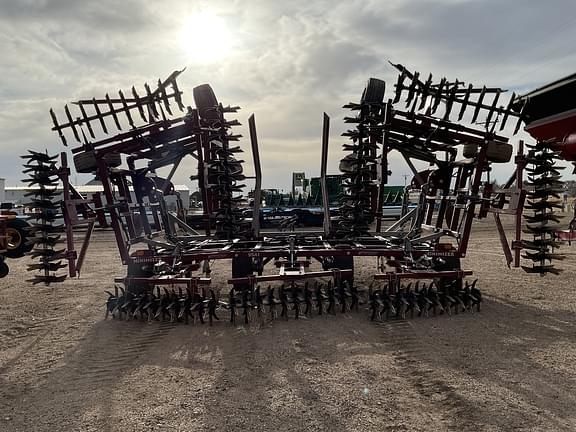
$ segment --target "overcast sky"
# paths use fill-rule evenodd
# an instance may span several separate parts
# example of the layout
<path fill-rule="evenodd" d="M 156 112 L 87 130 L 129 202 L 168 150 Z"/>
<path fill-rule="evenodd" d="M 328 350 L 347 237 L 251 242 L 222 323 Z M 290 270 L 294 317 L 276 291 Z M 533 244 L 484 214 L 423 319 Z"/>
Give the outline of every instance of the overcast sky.
<path fill-rule="evenodd" d="M 396 73 L 387 63 L 388 59 L 433 76 L 453 78 L 524 92 L 576 71 L 576 2 L 572 0 L 480 0 L 292 0 L 283 2 L 269 0 L 153 1 L 121 0 L 0 0 L 0 175 L 12 186 L 22 179 L 19 155 L 32 148 L 57 153 L 63 149 L 56 134 L 50 130 L 49 107 L 61 110 L 66 102 L 130 89 L 168 76 L 173 70 L 188 67 L 179 80 L 186 104 L 192 104 L 192 87 L 209 82 L 223 104 L 241 105 L 239 120 L 246 125 L 249 114 L 256 113 L 265 186 L 288 188 L 292 171 L 304 171 L 310 176 L 319 174 L 321 121 L 324 110 L 332 117 L 330 171 L 336 172 L 340 151 L 344 102 L 357 101 L 368 77 L 386 79 L 390 96 Z M 218 17 L 232 48 L 221 58 L 194 55 L 194 45 L 201 44 L 204 53 L 214 35 L 210 32 L 189 42 L 187 49 L 182 43 L 182 30 L 187 18 L 200 12 Z M 398 164 L 391 182 L 401 184 L 407 168 Z M 175 179 L 182 184 L 192 173 L 191 165 Z M 505 169 L 497 170 L 498 177 L 505 177 Z M 241 145 L 250 148 L 247 139 Z"/>

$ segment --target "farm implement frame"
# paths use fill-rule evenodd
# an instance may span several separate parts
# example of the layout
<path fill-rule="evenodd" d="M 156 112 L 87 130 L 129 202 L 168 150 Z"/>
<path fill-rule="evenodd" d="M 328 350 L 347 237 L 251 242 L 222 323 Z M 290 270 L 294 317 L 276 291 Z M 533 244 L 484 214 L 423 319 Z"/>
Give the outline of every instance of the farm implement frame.
<path fill-rule="evenodd" d="M 48 186 L 48 197 L 34 198 L 45 217 L 37 227 L 39 266 L 31 269 L 44 272 L 34 282 L 53 283 L 64 279 L 54 273 L 67 265 L 70 278 L 79 275 L 95 224 L 109 219 L 122 263 L 127 266 L 127 274 L 115 278 L 116 290 L 109 293 L 106 310 L 116 316 L 204 321 L 206 312 L 211 323 L 219 307 L 229 309 L 231 322 L 241 310 L 247 322 L 252 313 L 300 317 L 302 307 L 305 314 L 353 310 L 366 303 L 373 319 L 407 314 L 452 313 L 480 307 L 481 294 L 475 283 L 464 280 L 472 273 L 461 268 L 460 259 L 466 256 L 474 218 L 493 216 L 508 265 L 520 266 L 522 258 L 532 263 L 523 269 L 541 274 L 559 271 L 550 262 L 562 257 L 554 252 L 558 219 L 553 212 L 560 182 L 556 159 L 572 160 L 557 149 L 566 143 L 563 137 L 541 139 L 525 153 L 525 144 L 520 141 L 515 152 L 507 137 L 500 134 L 511 117 L 515 120 L 514 133 L 519 129 L 531 100 L 513 95 L 505 106 L 498 104 L 504 89 L 470 86 L 458 80 L 433 82 L 431 74 L 425 82 L 402 65 L 393 65 L 399 72 L 393 99 L 385 100 L 385 81 L 370 78 L 359 102 L 345 105 L 352 113 L 343 120 L 350 125 L 340 167 L 344 180 L 338 218 L 331 218 L 326 183 L 331 118 L 325 113 L 323 119 L 320 165 L 324 223 L 320 232 L 279 231 L 267 232 L 260 227 L 262 173 L 255 115 L 248 117 L 254 176 L 244 174 L 240 136 L 232 130 L 241 123 L 226 118 L 240 108 L 221 105 L 208 84 L 193 88 L 195 107 L 185 106 L 177 81 L 180 71 L 176 71 L 153 90 L 146 84 L 144 97 L 133 87 L 128 98 L 120 91 L 117 98 L 85 99 L 75 103 L 79 115 L 73 116 L 68 105 L 64 107 L 65 122 L 60 122 L 52 109 L 53 128 L 67 147 L 71 136 L 77 145 L 71 149 L 76 172 L 96 173 L 104 194 L 85 199 L 70 185 L 70 169 L 66 151 L 60 154 L 58 168 L 52 156 L 31 152 L 25 157 L 37 162 L 38 170 L 31 174 L 31 180 Z M 391 172 L 393 152 L 398 153 L 414 173 L 404 199 L 415 191 L 419 194 L 418 205 L 410 211 L 405 204 L 402 218 L 387 229 L 382 228 L 383 191 Z M 197 164 L 189 178 L 198 182 L 204 207 L 202 234 L 185 224 L 183 204 L 171 181 L 186 157 Z M 354 280 L 354 257 L 377 257 L 373 285 L 368 290 Z M 230 290 L 227 297 L 209 283 L 214 260 L 231 260 Z M 66 232 L 66 250 L 53 250 L 59 238 L 54 227 L 54 184 L 63 181 L 62 230 Z M 502 188 L 494 189 L 490 181 L 491 164 L 509 162 L 513 157 L 516 169 Z M 245 180 L 255 180 L 252 218 L 246 217 L 246 200 L 241 195 Z M 515 216 L 514 239 L 509 242 L 501 220 L 503 213 Z M 525 207 L 534 211 L 523 231 L 533 235 L 535 240 L 522 240 Z M 86 227 L 78 254 L 74 239 L 76 227 Z M 264 268 L 272 263 L 278 270 L 270 274 Z M 96 127 L 108 136 L 97 140 Z M 322 265 L 320 270 L 311 269 L 313 261 Z M 175 200 L 175 210 L 169 210 L 169 199 Z M 423 162 L 430 166 L 426 170 L 416 168 Z M 123 132 L 121 121 L 129 125 Z"/>

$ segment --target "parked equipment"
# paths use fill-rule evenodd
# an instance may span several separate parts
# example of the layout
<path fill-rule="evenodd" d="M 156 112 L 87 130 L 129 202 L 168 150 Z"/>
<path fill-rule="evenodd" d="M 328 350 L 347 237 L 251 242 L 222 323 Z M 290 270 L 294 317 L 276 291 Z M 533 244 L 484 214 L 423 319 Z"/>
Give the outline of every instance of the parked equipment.
<path fill-rule="evenodd" d="M 556 258 L 551 197 L 555 195 L 559 179 L 553 161 L 559 157 L 552 142 L 537 142 L 525 156 L 523 142 L 516 147 L 515 172 L 501 190 L 493 190 L 489 180 L 490 164 L 510 161 L 513 150 L 508 138 L 500 134 L 510 117 L 515 119 L 517 132 L 523 120 L 522 101 L 513 95 L 505 107 L 498 105 L 504 89 L 470 86 L 458 80 L 420 81 L 420 74 L 394 64 L 399 73 L 393 99 L 385 99 L 385 82 L 372 78 L 368 82 L 359 101 L 345 105 L 352 113 L 344 121 L 353 127 L 343 134 L 349 139 L 339 168 L 345 178 L 338 219 L 331 218 L 326 183 L 330 119 L 325 113 L 322 134 L 321 186 L 324 221 L 322 232 L 265 231 L 260 225 L 261 170 L 255 116 L 249 116 L 250 145 L 256 174 L 248 177 L 243 168 L 241 136 L 233 132 L 239 121 L 227 119 L 240 108 L 222 105 L 208 84 L 193 88 L 195 107 L 185 106 L 177 82 L 178 70 L 140 96 L 133 86 L 130 98 L 120 91 L 118 98 L 85 99 L 75 103 L 79 112 L 74 116 L 67 105 L 63 124 L 51 109 L 54 128 L 65 146 L 74 141 L 71 150 L 76 171 L 96 173 L 104 188 L 104 201 L 83 200 L 70 185 L 66 153 L 61 154 L 58 169 L 54 157 L 29 153 L 31 181 L 45 187 L 35 199 L 46 212 L 55 210 L 50 190 L 57 177 L 64 183 L 63 216 L 68 246 L 63 250 L 52 249 L 59 240 L 53 217 L 41 216 L 35 240 L 41 262 L 29 269 L 41 271 L 36 282 L 53 283 L 64 279 L 55 273 L 65 266 L 60 262 L 67 259 L 70 277 L 78 276 L 98 214 L 107 213 L 127 275 L 115 278 L 116 287 L 106 302 L 107 314 L 128 319 L 214 322 L 225 308 L 230 321 L 271 318 L 354 311 L 362 304 L 370 311 L 371 319 L 457 313 L 480 308 L 482 297 L 476 283 L 464 279 L 472 273 L 461 268 L 460 259 L 465 257 L 473 220 L 493 214 L 508 265 L 520 266 L 521 250 L 526 249 L 525 258 L 536 263 L 525 270 L 544 274 L 558 271 L 548 262 Z M 419 192 L 418 206 L 409 209 L 405 198 L 403 217 L 384 231 L 382 227 L 384 192 L 390 172 L 389 153 L 399 152 L 415 175 L 407 192 Z M 197 180 L 202 197 L 203 233 L 198 233 L 184 222 L 180 200 L 177 211 L 168 211 L 165 196 L 177 195 L 171 180 L 185 158 L 196 163 L 191 178 Z M 354 257 L 378 257 L 373 288 L 362 287 L 354 279 Z M 231 260 L 230 290 L 209 287 L 212 261 Z M 536 239 L 524 242 L 521 227 L 526 194 L 535 213 L 527 219 L 527 230 Z M 516 221 L 515 239 L 509 244 L 499 215 L 513 214 Z M 255 179 L 253 206 L 250 210 L 242 195 L 245 180 Z M 75 226 L 87 226 L 80 253 L 76 253 L 73 236 Z M 527 164 L 531 190 L 525 190 L 523 172 Z M 428 162 L 430 169 L 417 171 L 414 160 Z M 169 168 L 166 179 L 158 175 L 159 168 Z M 272 274 L 263 270 L 272 263 L 278 271 Z M 310 270 L 313 260 L 321 264 L 321 270 Z M 469 126 L 464 123 L 465 113 L 472 117 Z M 97 139 L 98 126 L 106 136 Z"/>

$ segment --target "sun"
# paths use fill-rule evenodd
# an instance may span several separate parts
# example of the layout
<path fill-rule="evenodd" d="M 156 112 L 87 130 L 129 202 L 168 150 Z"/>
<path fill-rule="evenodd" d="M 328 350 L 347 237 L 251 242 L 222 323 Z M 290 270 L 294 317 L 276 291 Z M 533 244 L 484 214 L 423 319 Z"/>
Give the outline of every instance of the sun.
<path fill-rule="evenodd" d="M 199 63 L 209 63 L 217 61 L 227 57 L 231 53 L 234 42 L 231 32 L 230 32 L 224 19 L 209 10 L 201 10 L 187 17 L 184 21 L 181 33 L 181 43 L 182 47 L 191 61 Z"/>

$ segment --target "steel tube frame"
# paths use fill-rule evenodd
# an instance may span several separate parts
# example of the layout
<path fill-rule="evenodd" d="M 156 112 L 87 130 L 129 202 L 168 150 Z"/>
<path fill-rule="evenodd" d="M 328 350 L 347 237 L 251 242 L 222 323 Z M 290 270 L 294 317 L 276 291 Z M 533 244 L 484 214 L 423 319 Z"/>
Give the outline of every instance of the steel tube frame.
<path fill-rule="evenodd" d="M 329 141 L 330 118 L 324 111 L 323 116 L 322 143 L 321 154 L 321 173 L 320 182 L 323 204 L 323 223 L 324 235 L 328 238 L 332 231 L 330 215 L 330 206 L 326 180 Z"/>

